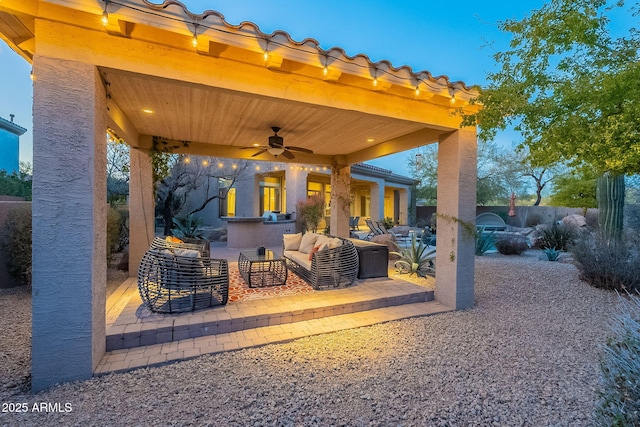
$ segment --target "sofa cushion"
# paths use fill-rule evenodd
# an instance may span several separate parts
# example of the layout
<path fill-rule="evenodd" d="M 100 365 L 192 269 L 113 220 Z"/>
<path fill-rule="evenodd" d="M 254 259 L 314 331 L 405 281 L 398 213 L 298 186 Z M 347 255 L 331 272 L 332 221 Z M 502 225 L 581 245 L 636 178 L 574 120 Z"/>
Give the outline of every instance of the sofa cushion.
<path fill-rule="evenodd" d="M 309 254 L 315 245 L 317 238 L 318 240 L 318 235 L 314 233 L 307 233 L 302 236 L 302 237 L 299 249 L 300 252 L 307 254 Z"/>
<path fill-rule="evenodd" d="M 320 246 L 320 250 L 326 249 L 327 248 L 332 249 L 342 245 L 342 240 L 339 238 L 335 237 L 331 237 L 324 235 L 319 235 L 319 236 L 315 243 L 315 246 Z"/>
<path fill-rule="evenodd" d="M 295 234 L 283 234 L 283 238 L 284 250 L 295 250 L 295 251 L 299 250 L 300 245 L 302 238 L 302 233 L 299 233 Z"/>
<path fill-rule="evenodd" d="M 294 261 L 301 266 L 308 270 L 311 270 L 312 261 L 309 260 L 309 255 L 298 251 L 285 251 L 283 255 Z"/>
<path fill-rule="evenodd" d="M 317 252 L 321 249 L 321 246 L 317 245 L 319 246 L 314 246 L 314 247 L 309 254 L 308 260 L 309 259 L 311 262 L 313 258 L 313 254 Z"/>

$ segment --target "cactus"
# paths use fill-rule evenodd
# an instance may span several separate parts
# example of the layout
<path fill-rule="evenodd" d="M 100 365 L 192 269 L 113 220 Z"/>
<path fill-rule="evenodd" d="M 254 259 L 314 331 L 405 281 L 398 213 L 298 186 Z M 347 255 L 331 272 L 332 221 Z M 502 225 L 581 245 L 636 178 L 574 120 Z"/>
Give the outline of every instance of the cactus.
<path fill-rule="evenodd" d="M 621 236 L 623 225 L 624 197 L 625 190 L 624 175 L 612 175 L 607 172 L 597 179 L 597 189 L 596 194 L 599 212 L 598 217 L 598 221 L 600 228 L 605 235 L 611 238 L 617 238 Z"/>

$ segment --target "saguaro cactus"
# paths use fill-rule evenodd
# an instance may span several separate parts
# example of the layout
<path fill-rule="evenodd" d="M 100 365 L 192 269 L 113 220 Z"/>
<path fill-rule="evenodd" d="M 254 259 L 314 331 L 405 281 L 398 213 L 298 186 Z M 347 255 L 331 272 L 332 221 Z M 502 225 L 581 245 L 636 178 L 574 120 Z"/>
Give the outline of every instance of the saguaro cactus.
<path fill-rule="evenodd" d="M 621 236 L 623 225 L 624 199 L 625 191 L 624 175 L 612 175 L 607 172 L 597 179 L 597 187 L 596 196 L 599 210 L 598 219 L 599 225 L 602 231 L 608 236 L 612 238 L 617 238 Z"/>

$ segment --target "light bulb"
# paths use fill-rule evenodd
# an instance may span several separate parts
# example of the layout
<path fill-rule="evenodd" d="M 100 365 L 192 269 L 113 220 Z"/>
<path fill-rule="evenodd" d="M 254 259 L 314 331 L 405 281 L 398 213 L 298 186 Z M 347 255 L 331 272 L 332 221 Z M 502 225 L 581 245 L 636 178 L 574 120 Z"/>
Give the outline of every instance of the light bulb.
<path fill-rule="evenodd" d="M 327 76 L 328 72 L 328 68 L 326 65 L 323 69 L 323 75 L 326 76 Z"/>
<path fill-rule="evenodd" d="M 197 35 L 194 31 L 194 34 L 192 40 L 192 44 L 194 48 L 197 48 L 198 44 L 198 40 Z"/>
<path fill-rule="evenodd" d="M 419 86 L 417 85 L 415 89 L 415 95 L 418 96 L 419 96 L 420 92 Z"/>
<path fill-rule="evenodd" d="M 103 26 L 108 26 L 109 21 L 108 16 L 108 12 L 106 11 L 106 7 L 105 5 L 105 9 L 102 15 L 101 20 Z"/>
<path fill-rule="evenodd" d="M 377 77 L 374 77 L 373 84 L 374 87 L 376 87 L 378 83 Z"/>
<path fill-rule="evenodd" d="M 266 50 L 263 55 L 264 59 L 264 61 L 268 61 L 269 58 L 269 54 Z"/>
<path fill-rule="evenodd" d="M 456 99 L 454 94 L 451 98 L 450 102 L 451 104 L 455 104 L 456 103 Z"/>
<path fill-rule="evenodd" d="M 35 81 L 35 73 L 34 75 L 33 70 L 31 70 L 30 73 L 30 79 L 33 81 Z"/>

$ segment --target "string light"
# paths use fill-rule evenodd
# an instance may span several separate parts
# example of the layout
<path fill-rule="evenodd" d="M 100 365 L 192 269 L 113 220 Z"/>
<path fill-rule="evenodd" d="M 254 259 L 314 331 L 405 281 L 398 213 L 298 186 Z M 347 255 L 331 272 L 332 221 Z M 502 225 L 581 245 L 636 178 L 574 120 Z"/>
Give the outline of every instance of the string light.
<path fill-rule="evenodd" d="M 306 50 L 284 43 L 249 34 L 239 34 L 230 30 L 196 23 L 192 23 L 194 26 L 193 36 L 191 41 L 193 46 L 197 48 L 198 44 L 198 26 L 202 26 L 206 29 L 235 36 L 260 40 L 264 40 L 266 47 L 263 56 L 265 62 L 269 61 L 269 43 L 274 43 L 286 49 L 306 52 Z M 182 23 L 189 24 L 189 21 L 176 17 L 168 16 L 159 12 L 147 10 L 112 0 L 103 0 L 105 4 L 101 20 L 102 24 L 107 27 L 109 23 L 108 4 L 113 3 L 124 8 L 128 8 L 139 12 Z M 377 91 L 378 83 L 377 73 L 380 71 L 398 78 L 397 74 L 393 74 L 386 70 L 379 70 L 374 66 L 374 76 L 372 84 Z M 332 61 L 338 61 L 363 68 L 369 68 L 373 65 L 361 65 L 340 57 L 332 57 Z M 325 78 L 329 75 L 328 62 L 328 54 L 319 49 L 325 57 L 322 74 Z M 414 74 L 411 80 L 418 79 L 418 84 L 415 89 L 415 95 L 419 96 L 419 74 Z M 450 101 L 452 105 L 456 103 L 455 92 Z M 205 19 L 208 15 L 201 15 L 201 19 Z"/>
<path fill-rule="evenodd" d="M 101 19 L 102 24 L 104 27 L 108 26 L 109 21 L 107 8 L 110 0 L 104 0 L 105 2 L 105 4 L 103 12 Z"/>
<path fill-rule="evenodd" d="M 194 48 L 197 48 L 198 44 L 198 33 L 197 35 L 198 24 L 196 23 L 194 23 L 194 28 L 192 40 L 192 44 Z"/>
<path fill-rule="evenodd" d="M 33 68 L 30 72 L 30 76 L 29 76 L 32 81 L 35 81 L 36 80 L 35 75 L 33 72 Z"/>

